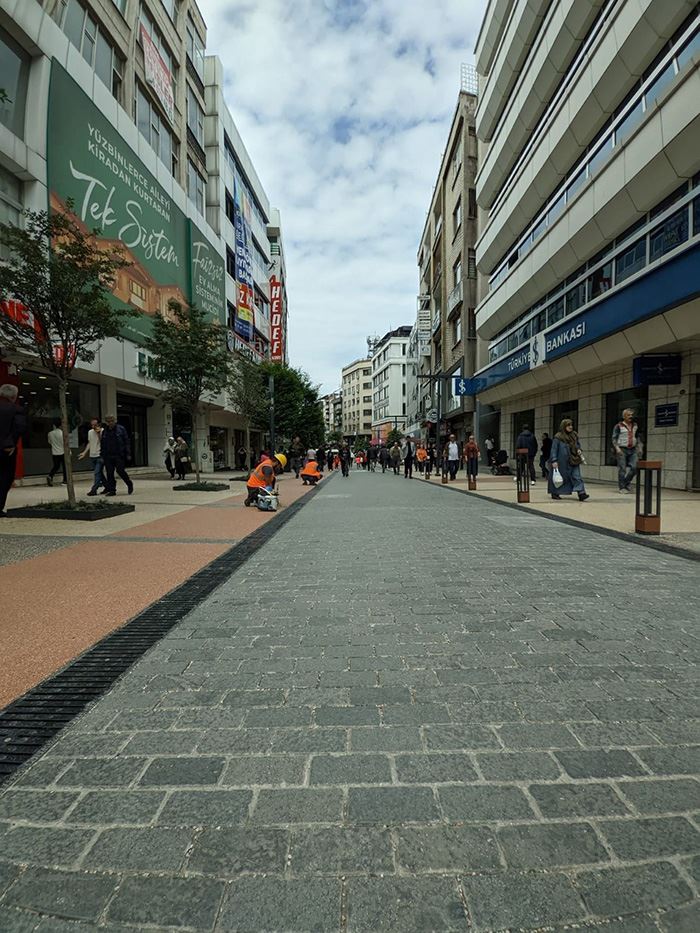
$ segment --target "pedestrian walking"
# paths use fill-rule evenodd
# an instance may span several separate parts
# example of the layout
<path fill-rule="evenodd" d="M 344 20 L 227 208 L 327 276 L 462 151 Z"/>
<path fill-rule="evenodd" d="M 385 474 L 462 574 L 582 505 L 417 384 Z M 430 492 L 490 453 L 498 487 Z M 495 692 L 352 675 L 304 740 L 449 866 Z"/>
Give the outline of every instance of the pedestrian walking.
<path fill-rule="evenodd" d="M 167 439 L 163 449 L 164 458 L 164 462 L 171 478 L 175 478 L 175 470 L 173 462 L 176 444 L 175 438 L 170 435 Z"/>
<path fill-rule="evenodd" d="M 96 417 L 91 420 L 91 427 L 88 433 L 86 446 L 78 456 L 79 460 L 83 459 L 89 455 L 93 470 L 93 482 L 91 488 L 86 495 L 91 496 L 95 496 L 100 488 L 105 486 L 103 471 L 103 462 L 101 454 L 101 444 L 102 426 Z"/>
<path fill-rule="evenodd" d="M 21 438 L 26 434 L 28 426 L 24 409 L 17 404 L 18 390 L 16 386 L 8 383 L 0 386 L 0 517 L 6 517 L 5 507 L 8 495 L 15 478 L 17 454 L 17 446 Z"/>
<path fill-rule="evenodd" d="M 516 440 L 516 462 L 517 460 L 517 449 L 527 449 L 527 465 L 531 484 L 535 486 L 536 480 L 536 473 L 534 463 L 535 457 L 539 446 L 535 437 L 526 423 L 522 428 Z"/>
<path fill-rule="evenodd" d="M 430 442 L 427 449 L 426 472 L 427 479 L 429 478 L 435 470 L 436 462 L 436 451 L 434 443 Z"/>
<path fill-rule="evenodd" d="M 341 447 L 339 453 L 340 465 L 343 478 L 348 478 L 352 456 L 348 443 L 344 443 Z"/>
<path fill-rule="evenodd" d="M 547 432 L 543 432 L 541 444 L 541 454 L 539 460 L 539 464 L 541 469 L 542 477 L 547 479 L 548 473 L 547 465 L 551 454 L 552 441 Z"/>
<path fill-rule="evenodd" d="M 479 460 L 480 454 L 480 450 L 473 434 L 470 434 L 466 443 L 463 449 L 463 456 L 468 480 L 475 481 L 478 475 Z"/>
<path fill-rule="evenodd" d="M 641 451 L 641 441 L 638 434 L 638 426 L 634 419 L 635 413 L 633 409 L 627 408 L 622 413 L 622 420 L 615 425 L 612 434 L 612 443 L 618 466 L 618 488 L 620 493 L 631 493 L 631 483 L 637 471 L 638 456 Z"/>
<path fill-rule="evenodd" d="M 322 445 L 316 450 L 314 459 L 316 460 L 319 470 L 322 474 L 326 460 L 326 454 L 324 445 Z"/>
<path fill-rule="evenodd" d="M 578 437 L 571 419 L 563 419 L 560 425 L 560 429 L 553 439 L 549 463 L 548 491 L 554 500 L 560 500 L 562 495 L 569 495 L 576 492 L 580 501 L 584 501 L 591 497 L 585 491 L 580 467 L 584 460 Z"/>
<path fill-rule="evenodd" d="M 189 453 L 189 448 L 187 443 L 183 437 L 178 436 L 175 442 L 174 455 L 174 466 L 178 481 L 183 481 L 187 473 L 191 472 L 191 459 Z"/>
<path fill-rule="evenodd" d="M 385 444 L 382 444 L 379 449 L 378 455 L 378 459 L 382 469 L 382 473 L 385 473 L 387 468 L 390 463 L 390 458 L 389 451 Z"/>
<path fill-rule="evenodd" d="M 247 467 L 248 452 L 245 446 L 241 445 L 237 450 L 238 466 L 238 470 L 244 471 Z"/>
<path fill-rule="evenodd" d="M 333 469 L 334 458 L 334 454 L 332 448 L 329 448 L 326 454 L 326 464 L 329 475 Z"/>
<path fill-rule="evenodd" d="M 101 455 L 106 476 L 106 496 L 116 496 L 116 488 L 115 471 L 126 485 L 128 494 L 132 495 L 134 486 L 125 469 L 126 461 L 130 459 L 131 455 L 130 441 L 126 430 L 122 425 L 118 424 L 114 415 L 106 415 L 105 424 L 101 434 Z"/>
<path fill-rule="evenodd" d="M 65 484 L 67 480 L 66 473 L 63 439 L 63 434 L 60 421 L 53 422 L 53 429 L 48 432 L 48 443 L 53 462 L 52 467 L 46 478 L 46 482 L 48 486 L 53 486 L 53 478 L 60 468 L 63 477 L 62 482 Z"/>
<path fill-rule="evenodd" d="M 449 474 L 449 479 L 453 482 L 456 478 L 459 466 L 459 447 L 454 434 L 450 434 L 447 443 L 443 452 L 443 460 L 447 460 L 447 467 Z"/>
<path fill-rule="evenodd" d="M 304 454 L 304 449 L 300 438 L 297 434 L 293 439 L 290 445 L 289 452 L 289 460 L 291 469 L 293 470 L 296 478 L 299 478 L 300 471 L 303 464 Z"/>
<path fill-rule="evenodd" d="M 415 455 L 417 468 L 421 476 L 424 472 L 425 466 L 427 458 L 427 453 L 423 444 L 418 444 Z"/>
<path fill-rule="evenodd" d="M 488 436 L 484 442 L 486 454 L 487 462 L 489 466 L 493 465 L 494 458 L 495 442 L 493 436 Z"/>
<path fill-rule="evenodd" d="M 416 448 L 410 436 L 405 438 L 404 446 L 401 449 L 401 454 L 404 464 L 404 478 L 412 478 L 412 474 Z"/>
<path fill-rule="evenodd" d="M 398 442 L 394 442 L 389 452 L 390 456 L 390 460 L 393 468 L 394 475 L 399 475 L 402 452 Z"/>
<path fill-rule="evenodd" d="M 371 445 L 368 450 L 368 468 L 370 472 L 375 472 L 378 451 L 376 446 Z"/>

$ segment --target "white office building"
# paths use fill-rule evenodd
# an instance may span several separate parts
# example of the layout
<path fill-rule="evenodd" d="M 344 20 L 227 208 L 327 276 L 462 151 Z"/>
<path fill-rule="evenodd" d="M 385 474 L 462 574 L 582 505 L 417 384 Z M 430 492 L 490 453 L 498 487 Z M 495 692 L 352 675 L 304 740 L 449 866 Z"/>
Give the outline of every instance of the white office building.
<path fill-rule="evenodd" d="M 482 355 L 471 387 L 477 395 L 480 437 L 493 433 L 508 452 L 523 422 L 551 434 L 565 416 L 574 419 L 586 456 L 586 477 L 612 481 L 616 475 L 609 436 L 624 407 L 635 409 L 647 457 L 664 461 L 663 484 L 677 488 L 700 487 L 700 7 L 689 0 L 553 0 L 490 0 L 475 50 L 480 83 L 476 125 L 481 147 L 476 194 L 482 217 L 476 257 L 482 285 L 476 320 Z"/>
<path fill-rule="evenodd" d="M 371 361 L 372 373 L 372 437 L 375 442 L 385 441 L 388 434 L 393 428 L 403 432 L 406 426 L 408 349 L 412 328 L 408 326 L 402 326 L 387 333 L 375 344 Z"/>

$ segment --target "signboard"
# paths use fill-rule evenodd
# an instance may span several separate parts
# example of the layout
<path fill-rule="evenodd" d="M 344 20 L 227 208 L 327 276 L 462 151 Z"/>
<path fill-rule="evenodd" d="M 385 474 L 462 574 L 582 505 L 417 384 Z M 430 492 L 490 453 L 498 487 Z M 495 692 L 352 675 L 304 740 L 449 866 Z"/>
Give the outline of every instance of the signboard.
<path fill-rule="evenodd" d="M 235 332 L 246 341 L 251 341 L 253 337 L 254 321 L 254 288 L 250 247 L 250 229 L 245 220 L 239 194 L 238 185 L 234 185 L 234 205 L 235 255 L 235 269 L 237 285 L 237 291 L 236 314 L 234 324 Z"/>
<path fill-rule="evenodd" d="M 143 24 L 140 25 L 140 34 L 144 55 L 144 65 L 146 82 L 152 89 L 163 107 L 170 122 L 174 124 L 175 111 L 172 75 Z"/>
<path fill-rule="evenodd" d="M 283 361 L 284 357 L 283 338 L 283 299 L 282 284 L 275 274 L 270 279 L 270 359 L 273 361 Z"/>
<path fill-rule="evenodd" d="M 226 303 L 225 282 L 226 271 L 224 258 L 214 247 L 194 223 L 188 219 L 191 287 L 191 301 L 211 319 L 224 325 L 226 318 Z"/>
<path fill-rule="evenodd" d="M 454 387 L 453 396 L 463 396 L 471 394 L 469 390 L 471 380 L 470 380 L 460 376 L 454 378 Z"/>
<path fill-rule="evenodd" d="M 107 248 L 119 247 L 129 266 L 118 271 L 112 297 L 116 304 L 130 307 L 140 312 L 123 325 L 122 336 L 140 344 L 151 332 L 151 321 L 157 312 L 166 315 L 171 298 L 183 304 L 196 303 L 219 321 L 225 313 L 225 265 L 217 249 L 184 215 L 134 152 L 57 61 L 53 59 L 52 64 L 47 127 L 47 173 L 50 210 L 66 212 L 67 200 L 71 199 L 73 217 L 86 231 L 98 228 Z"/>
<path fill-rule="evenodd" d="M 658 405 L 655 408 L 655 427 L 674 427 L 678 425 L 679 415 L 679 403 L 668 403 L 670 404 Z"/>
<path fill-rule="evenodd" d="M 633 385 L 637 387 L 653 385 L 678 385 L 681 381 L 681 354 L 646 354 L 633 359 Z"/>

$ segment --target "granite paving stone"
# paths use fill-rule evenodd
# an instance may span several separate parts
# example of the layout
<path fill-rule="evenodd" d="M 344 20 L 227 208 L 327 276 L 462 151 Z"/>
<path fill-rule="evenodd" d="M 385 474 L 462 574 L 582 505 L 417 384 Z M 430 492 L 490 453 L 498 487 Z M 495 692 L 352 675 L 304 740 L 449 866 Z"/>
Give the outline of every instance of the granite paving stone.
<path fill-rule="evenodd" d="M 698 926 L 700 770 L 697 563 L 444 489 L 440 485 L 353 470 L 350 480 L 332 477 L 249 559 L 195 606 L 100 699 L 0 790 L 0 930 L 63 933 L 128 930 L 302 931 L 426 933 L 432 931 L 598 930 L 613 933 L 694 933 Z M 309 563 L 299 542 L 326 542 L 329 529 L 341 529 L 342 547 L 320 545 L 319 560 Z M 461 542 L 457 564 L 444 546 L 426 547 L 426 540 Z M 627 590 L 644 595 L 630 606 Z M 558 597 L 568 580 L 566 603 Z"/>

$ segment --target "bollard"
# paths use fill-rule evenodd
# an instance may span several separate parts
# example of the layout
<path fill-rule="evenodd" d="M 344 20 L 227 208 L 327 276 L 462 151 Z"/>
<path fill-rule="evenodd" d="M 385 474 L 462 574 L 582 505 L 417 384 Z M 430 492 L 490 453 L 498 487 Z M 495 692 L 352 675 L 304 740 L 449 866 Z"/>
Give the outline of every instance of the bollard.
<path fill-rule="evenodd" d="M 516 463 L 517 499 L 518 503 L 530 503 L 529 481 L 530 483 L 529 475 L 528 460 L 529 452 L 527 448 L 518 448 L 516 451 Z"/>
<path fill-rule="evenodd" d="M 661 534 L 660 514 L 661 510 L 661 479 L 662 461 L 638 461 L 636 487 L 635 533 L 644 534 Z M 656 487 L 654 496 L 654 484 Z"/>

